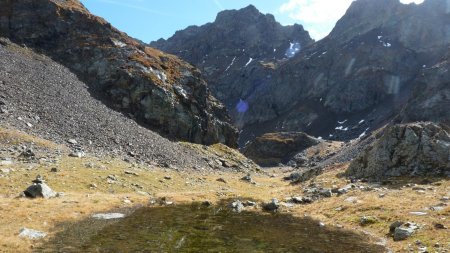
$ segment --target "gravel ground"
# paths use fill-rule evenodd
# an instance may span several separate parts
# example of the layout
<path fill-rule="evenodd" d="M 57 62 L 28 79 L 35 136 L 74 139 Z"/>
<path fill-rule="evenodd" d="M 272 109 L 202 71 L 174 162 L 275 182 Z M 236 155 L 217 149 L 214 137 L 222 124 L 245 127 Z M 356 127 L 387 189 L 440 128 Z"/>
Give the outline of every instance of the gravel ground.
<path fill-rule="evenodd" d="M 98 155 L 112 155 L 125 156 L 166 166 L 171 165 L 178 167 L 187 168 L 207 166 L 206 162 L 197 152 L 170 141 L 143 127 L 127 116 L 111 109 L 93 97 L 86 84 L 82 82 L 66 68 L 45 56 L 35 54 L 30 49 L 23 48 L 2 39 L 0 43 L 0 125 L 18 129 L 58 143 L 65 143 L 70 139 L 75 139 L 84 151 L 94 153 Z"/>

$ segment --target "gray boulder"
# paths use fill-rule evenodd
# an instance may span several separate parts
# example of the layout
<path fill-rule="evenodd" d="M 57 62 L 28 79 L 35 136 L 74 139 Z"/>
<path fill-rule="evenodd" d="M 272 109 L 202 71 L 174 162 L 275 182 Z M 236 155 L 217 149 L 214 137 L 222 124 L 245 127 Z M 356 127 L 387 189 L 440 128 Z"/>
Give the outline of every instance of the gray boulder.
<path fill-rule="evenodd" d="M 125 216 L 124 214 L 120 213 L 101 213 L 97 214 L 94 214 L 92 217 L 96 219 L 103 220 L 117 219 L 124 218 Z"/>
<path fill-rule="evenodd" d="M 232 209 L 234 211 L 238 213 L 242 212 L 244 209 L 245 208 L 243 204 L 240 200 L 237 200 L 233 202 L 230 205 L 230 206 Z"/>
<path fill-rule="evenodd" d="M 32 198 L 36 198 L 41 197 L 46 199 L 56 197 L 57 193 L 52 190 L 39 175 L 37 177 L 34 181 L 33 179 L 33 184 L 30 186 L 23 192 L 26 197 Z"/>
<path fill-rule="evenodd" d="M 381 137 L 360 154 L 350 165 L 346 173 L 349 176 L 360 178 L 378 179 L 395 176 L 422 176 L 427 175 L 436 176 L 448 174 L 450 171 L 450 137 L 448 127 L 427 122 L 427 123 L 400 124 L 386 128 Z"/>
<path fill-rule="evenodd" d="M 19 237 L 26 238 L 33 240 L 41 239 L 47 236 L 47 234 L 43 232 L 31 229 L 25 228 L 23 228 L 20 230 Z"/>
<path fill-rule="evenodd" d="M 273 199 L 269 202 L 264 204 L 263 207 L 263 208 L 265 211 L 274 212 L 278 211 L 279 207 L 280 209 L 280 204 L 277 199 L 273 198 L 275 199 Z"/>
<path fill-rule="evenodd" d="M 419 227 L 417 224 L 413 223 L 406 223 L 402 225 L 395 228 L 394 233 L 394 241 L 398 241 L 407 239 L 409 237 L 415 233 L 415 231 L 419 229 Z"/>

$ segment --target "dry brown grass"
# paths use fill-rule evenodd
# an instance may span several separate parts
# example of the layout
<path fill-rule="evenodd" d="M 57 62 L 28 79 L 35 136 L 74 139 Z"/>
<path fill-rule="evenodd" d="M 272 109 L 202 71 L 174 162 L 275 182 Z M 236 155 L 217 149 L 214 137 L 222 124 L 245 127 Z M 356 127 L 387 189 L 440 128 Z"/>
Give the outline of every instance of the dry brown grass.
<path fill-rule="evenodd" d="M 281 181 L 272 179 L 266 176 L 257 179 L 258 185 L 253 185 L 239 179 L 245 174 L 227 172 L 203 173 L 183 173 L 129 164 L 118 160 L 104 161 L 94 158 L 76 158 L 64 157 L 57 165 L 35 165 L 30 169 L 31 164 L 23 164 L 19 163 L 11 166 L 14 171 L 0 179 L 0 233 L 0 246 L 4 252 L 27 252 L 40 243 L 18 238 L 19 230 L 23 227 L 35 229 L 48 232 L 50 236 L 58 232 L 55 228 L 60 222 L 82 220 L 94 213 L 118 208 L 147 203 L 150 198 L 165 197 L 177 203 L 209 200 L 215 202 L 224 198 L 244 198 L 269 199 L 280 194 L 285 187 L 294 188 Z M 64 192 L 65 196 L 59 198 L 47 200 L 40 199 L 34 200 L 19 198 L 14 198 L 28 186 L 37 174 L 42 175 L 52 189 L 58 192 Z M 109 184 L 107 180 L 107 175 L 115 175 L 118 179 L 117 183 Z M 135 172 L 139 176 L 125 174 L 125 170 Z M 131 200 L 133 204 L 128 204 L 123 201 L 126 197 Z M 56 167 L 59 171 L 55 173 L 50 171 L 52 167 Z M 218 182 L 217 178 L 223 178 L 227 183 Z M 92 189 L 92 183 L 98 186 Z M 170 180 L 163 179 L 170 175 Z"/>
<path fill-rule="evenodd" d="M 22 144 L 23 145 L 27 145 L 31 144 L 46 148 L 52 149 L 61 148 L 61 146 L 53 142 L 40 138 L 33 136 L 21 131 L 9 129 L 2 127 L 0 127 L 0 143 L 5 146 Z"/>
<path fill-rule="evenodd" d="M 41 163 L 23 163 L 19 162 L 7 167 L 15 170 L 0 177 L 0 252 L 28 252 L 43 242 L 22 239 L 18 237 L 19 230 L 23 227 L 49 232 L 49 237 L 65 228 L 58 226 L 60 223 L 82 221 L 94 213 L 138 205 L 147 204 L 150 198 L 165 197 L 176 203 L 209 200 L 213 202 L 230 198 L 250 198 L 262 201 L 267 201 L 274 197 L 282 200 L 289 197 L 303 195 L 303 187 L 309 185 L 312 181 L 299 185 L 291 185 L 281 179 L 285 174 L 281 169 L 273 169 L 260 174 L 253 174 L 255 185 L 241 180 L 244 173 L 200 171 L 182 172 L 126 163 L 115 159 L 101 159 L 93 157 L 79 158 L 62 157 L 57 164 Z M 345 195 L 321 200 L 309 205 L 298 205 L 292 208 L 284 208 L 283 212 L 289 212 L 298 216 L 307 215 L 324 222 L 328 225 L 341 225 L 345 228 L 364 231 L 384 240 L 394 252 L 405 252 L 409 244 L 414 245 L 418 239 L 430 249 L 438 242 L 442 249 L 450 250 L 449 240 L 450 230 L 439 230 L 434 228 L 434 223 L 438 222 L 450 228 L 450 207 L 438 212 L 427 209 L 428 216 L 414 216 L 409 213 L 440 204 L 439 198 L 450 195 L 450 180 L 436 179 L 433 183 L 419 186 L 432 189 L 419 193 L 404 185 L 414 179 L 402 179 L 377 191 L 352 191 Z M 59 192 L 64 192 L 65 196 L 48 200 L 39 199 L 33 200 L 15 197 L 28 186 L 37 174 L 44 176 L 50 187 Z M 389 226 L 395 220 L 411 221 L 424 226 L 418 232 L 406 241 L 395 242 L 387 234 Z M 348 165 L 340 165 L 313 180 L 317 184 L 327 187 L 347 185 L 347 180 L 338 176 Z M 26 141 L 52 146 L 53 144 L 19 132 L 2 129 L 0 141 L 15 143 Z M 375 216 L 379 222 L 363 227 L 358 222 L 362 216 Z M 208 152 L 214 152 L 218 155 L 227 155 L 231 151 L 219 145 L 210 147 Z M 107 182 L 108 175 L 114 175 L 119 179 L 112 184 Z M 358 201 L 354 203 L 344 201 L 350 197 L 356 197 Z M 124 172 L 129 171 L 139 174 L 134 176 Z M 49 172 L 54 167 L 58 168 L 58 172 Z M 216 181 L 222 177 L 227 183 Z M 278 174 L 274 178 L 268 175 L 274 173 Z M 129 199 L 132 203 L 126 203 L 123 199 Z M 170 181 L 163 178 L 170 175 Z M 378 197 L 383 193 L 384 197 Z"/>
<path fill-rule="evenodd" d="M 330 224 L 338 224 L 350 229 L 364 230 L 381 238 L 385 238 L 388 246 L 395 252 L 407 252 L 406 248 L 408 244 L 415 245 L 415 241 L 419 240 L 431 250 L 437 242 L 442 246 L 439 250 L 450 250 L 450 230 L 434 229 L 434 223 L 440 223 L 450 228 L 450 206 L 442 211 L 423 210 L 441 203 L 440 199 L 445 196 L 450 196 L 450 180 L 439 179 L 431 185 L 418 185 L 425 188 L 432 187 L 433 189 L 428 190 L 423 193 L 419 193 L 410 187 L 404 187 L 406 182 L 418 182 L 418 180 L 407 179 L 409 180 L 400 180 L 380 191 L 353 191 L 347 194 L 337 197 L 322 200 L 306 206 L 296 206 L 292 212 L 296 214 L 306 214 Z M 396 220 L 409 221 L 419 224 L 423 226 L 418 232 L 406 241 L 395 242 L 387 235 L 390 224 Z M 338 177 L 338 174 L 344 171 L 347 166 L 341 166 L 335 170 L 324 174 L 315 179 L 314 181 L 328 187 L 332 185 L 341 186 L 347 184 L 346 180 Z M 380 221 L 374 224 L 362 227 L 359 222 L 362 216 L 374 216 Z M 428 213 L 426 216 L 416 216 L 409 213 L 416 211 L 422 211 Z M 352 203 L 344 201 L 349 197 L 353 197 L 357 198 L 357 203 Z M 380 194 L 386 195 L 380 198 Z M 307 182 L 303 185 L 306 185 L 311 182 Z M 339 206 L 342 210 L 338 211 Z"/>

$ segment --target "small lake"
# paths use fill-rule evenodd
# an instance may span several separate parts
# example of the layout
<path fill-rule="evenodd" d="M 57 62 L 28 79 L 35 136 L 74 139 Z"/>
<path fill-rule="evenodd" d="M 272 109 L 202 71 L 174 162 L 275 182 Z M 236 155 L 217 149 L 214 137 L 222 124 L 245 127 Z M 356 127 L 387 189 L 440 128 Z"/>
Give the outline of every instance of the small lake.
<path fill-rule="evenodd" d="M 317 221 L 307 218 L 296 218 L 291 215 L 282 213 L 270 214 L 272 213 L 247 212 L 235 213 L 226 206 L 225 202 L 216 206 L 207 206 L 196 204 L 155 207 L 145 207 L 138 209 L 126 218 L 110 221 L 96 221 L 91 219 L 69 226 L 66 231 L 58 234 L 43 247 L 44 251 L 71 252 L 300 252 L 304 253 L 313 252 L 358 252 L 371 253 L 385 252 L 385 247 L 369 243 L 370 239 L 361 234 L 350 231 L 327 226 L 321 227 Z"/>

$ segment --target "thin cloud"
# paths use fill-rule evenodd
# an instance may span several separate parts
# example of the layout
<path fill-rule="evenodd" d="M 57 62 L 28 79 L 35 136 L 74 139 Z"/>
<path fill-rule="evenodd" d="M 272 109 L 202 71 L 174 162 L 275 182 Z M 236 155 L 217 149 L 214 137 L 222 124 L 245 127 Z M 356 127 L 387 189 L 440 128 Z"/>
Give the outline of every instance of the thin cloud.
<path fill-rule="evenodd" d="M 406 4 L 414 3 L 416 4 L 420 4 L 424 2 L 424 0 L 400 0 L 401 3 Z"/>
<path fill-rule="evenodd" d="M 225 9 L 224 7 L 219 0 L 214 0 L 214 2 L 219 9 L 220 11 L 221 9 L 221 11 Z"/>
<path fill-rule="evenodd" d="M 326 0 L 289 0 L 280 6 L 279 11 L 282 14 L 287 14 L 292 19 L 304 25 L 306 29 L 310 31 L 311 35 L 316 39 L 320 39 L 326 36 L 333 28 L 339 18 L 343 16 L 350 5 L 355 0 L 332 0 L 334 1 Z"/>
<path fill-rule="evenodd" d="M 102 2 L 114 5 L 130 8 L 140 11 L 152 14 L 155 14 L 165 16 L 173 16 L 167 13 L 152 9 L 151 9 L 144 7 L 138 5 L 121 2 L 116 1 L 112 0 L 99 0 Z M 137 2 L 141 2 L 140 0 L 136 0 Z"/>

